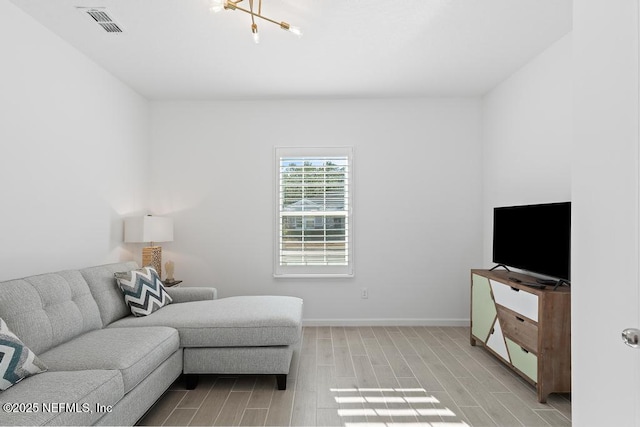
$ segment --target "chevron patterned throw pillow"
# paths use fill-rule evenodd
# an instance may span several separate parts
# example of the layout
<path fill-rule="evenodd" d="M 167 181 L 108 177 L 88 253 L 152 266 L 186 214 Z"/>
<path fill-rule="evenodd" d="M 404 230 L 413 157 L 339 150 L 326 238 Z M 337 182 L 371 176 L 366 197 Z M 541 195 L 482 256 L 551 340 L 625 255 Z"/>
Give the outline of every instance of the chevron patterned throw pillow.
<path fill-rule="evenodd" d="M 119 286 L 123 293 L 125 301 L 129 306 L 133 315 L 139 317 L 148 315 L 172 302 L 171 298 L 167 293 L 155 269 L 150 267 L 143 267 L 143 268 L 126 272 L 121 272 L 115 273 L 115 277 Z"/>
<path fill-rule="evenodd" d="M 0 390 L 3 391 L 27 377 L 46 371 L 47 367 L 42 362 L 8 327 L 4 320 L 0 318 Z"/>

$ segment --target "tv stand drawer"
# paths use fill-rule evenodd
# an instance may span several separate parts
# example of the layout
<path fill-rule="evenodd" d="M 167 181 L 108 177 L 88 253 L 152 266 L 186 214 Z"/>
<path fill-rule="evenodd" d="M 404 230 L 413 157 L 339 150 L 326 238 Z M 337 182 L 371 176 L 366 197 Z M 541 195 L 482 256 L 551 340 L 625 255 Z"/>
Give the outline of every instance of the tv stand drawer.
<path fill-rule="evenodd" d="M 511 361 L 513 366 L 525 375 L 536 384 L 538 381 L 537 356 L 508 338 L 505 338 Z"/>
<path fill-rule="evenodd" d="M 518 288 L 512 287 L 506 284 L 490 279 L 490 282 L 494 297 L 496 303 L 536 322 L 538 321 L 538 296 L 534 294 Z"/>
<path fill-rule="evenodd" d="M 502 327 L 504 336 L 509 338 L 519 345 L 525 348 L 534 354 L 538 354 L 538 325 L 529 319 L 504 307 L 497 305 L 498 318 Z"/>

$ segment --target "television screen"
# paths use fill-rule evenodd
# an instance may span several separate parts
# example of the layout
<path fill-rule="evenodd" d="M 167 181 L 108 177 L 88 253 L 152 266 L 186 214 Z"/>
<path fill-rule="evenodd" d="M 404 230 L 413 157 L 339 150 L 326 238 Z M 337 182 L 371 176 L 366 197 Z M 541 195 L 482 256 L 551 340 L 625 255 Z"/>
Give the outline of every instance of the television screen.
<path fill-rule="evenodd" d="M 494 207 L 493 250 L 493 262 L 539 274 L 565 280 L 570 280 L 571 203 L 569 202 L 505 207 Z"/>

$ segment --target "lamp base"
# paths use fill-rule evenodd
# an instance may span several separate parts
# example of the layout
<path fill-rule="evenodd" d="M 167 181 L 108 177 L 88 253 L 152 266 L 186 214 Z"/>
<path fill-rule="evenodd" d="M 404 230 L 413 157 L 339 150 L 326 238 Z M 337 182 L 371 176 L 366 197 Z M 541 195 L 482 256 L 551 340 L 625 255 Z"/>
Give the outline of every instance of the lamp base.
<path fill-rule="evenodd" d="M 159 278 L 162 279 L 162 248 L 159 246 L 152 246 L 148 247 L 144 247 L 142 253 L 142 266 L 150 266 L 154 268 L 158 274 Z"/>

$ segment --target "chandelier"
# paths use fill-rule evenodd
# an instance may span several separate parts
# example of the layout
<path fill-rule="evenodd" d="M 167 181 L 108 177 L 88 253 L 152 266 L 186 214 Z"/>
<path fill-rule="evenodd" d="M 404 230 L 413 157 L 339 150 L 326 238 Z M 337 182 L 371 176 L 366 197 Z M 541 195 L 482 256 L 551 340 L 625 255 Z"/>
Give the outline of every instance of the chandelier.
<path fill-rule="evenodd" d="M 248 14 L 251 16 L 251 29 L 255 43 L 259 43 L 260 37 L 258 31 L 258 27 L 256 23 L 256 18 L 259 18 L 277 25 L 282 29 L 291 32 L 299 37 L 303 36 L 300 28 L 291 25 L 283 21 L 279 22 L 262 15 L 262 0 L 248 0 L 249 9 L 240 6 L 240 3 L 244 0 L 210 0 L 210 10 L 215 13 L 225 10 L 239 10 Z"/>

